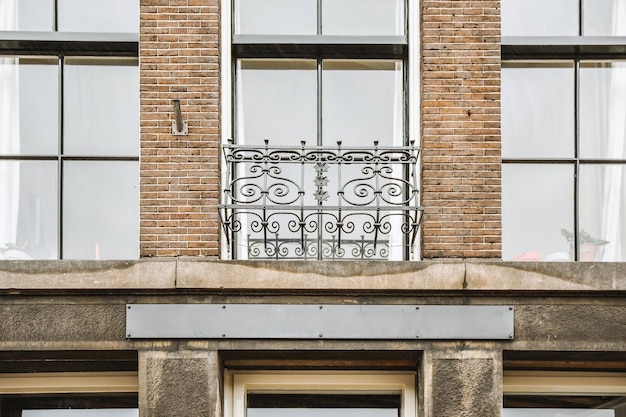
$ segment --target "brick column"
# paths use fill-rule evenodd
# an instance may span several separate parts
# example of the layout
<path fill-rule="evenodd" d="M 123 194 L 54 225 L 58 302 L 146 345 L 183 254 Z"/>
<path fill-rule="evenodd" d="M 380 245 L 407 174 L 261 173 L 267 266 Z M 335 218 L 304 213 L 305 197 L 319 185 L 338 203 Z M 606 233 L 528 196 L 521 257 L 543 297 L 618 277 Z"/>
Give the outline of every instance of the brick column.
<path fill-rule="evenodd" d="M 175 416 L 194 417 L 218 417 L 222 415 L 220 389 L 222 371 L 219 363 L 217 351 L 139 351 L 139 403 L 140 417 L 171 417 Z"/>
<path fill-rule="evenodd" d="M 219 225 L 217 207 L 219 196 L 219 96 L 220 90 L 219 67 L 219 0 L 141 0 L 140 49 L 141 117 L 140 256 L 219 256 Z M 185 136 L 172 136 L 172 123 L 175 119 L 173 103 L 174 98 L 180 100 L 183 120 L 187 122 L 189 134 Z"/>
<path fill-rule="evenodd" d="M 458 1 L 422 0 L 422 124 L 423 186 L 422 193 L 425 216 L 423 227 L 423 258 L 455 257 L 472 258 L 496 258 L 501 256 L 500 104 L 500 1 Z"/>
<path fill-rule="evenodd" d="M 419 383 L 420 395 L 419 416 L 424 417 L 501 417 L 502 401 L 502 356 L 501 352 L 486 350 L 467 351 L 452 350 L 448 351 L 426 351 L 423 356 L 420 372 Z"/>

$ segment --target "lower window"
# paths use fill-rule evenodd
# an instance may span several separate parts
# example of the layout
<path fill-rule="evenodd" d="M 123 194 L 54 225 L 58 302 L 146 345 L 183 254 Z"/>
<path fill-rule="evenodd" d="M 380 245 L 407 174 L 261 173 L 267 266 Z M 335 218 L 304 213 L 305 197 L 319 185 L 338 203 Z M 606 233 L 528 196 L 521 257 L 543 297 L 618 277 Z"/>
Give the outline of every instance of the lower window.
<path fill-rule="evenodd" d="M 296 415 L 302 417 L 416 417 L 415 375 L 410 373 L 312 373 L 233 373 L 227 372 L 227 380 L 231 389 L 227 393 L 225 417 L 284 417 Z"/>
<path fill-rule="evenodd" d="M 626 417 L 626 373 L 620 372 L 579 372 L 513 371 L 505 371 L 504 376 L 503 417 Z"/>
<path fill-rule="evenodd" d="M 0 374 L 0 417 L 138 417 L 138 379 L 136 371 L 109 371 L 107 372 L 46 372 L 6 373 Z"/>

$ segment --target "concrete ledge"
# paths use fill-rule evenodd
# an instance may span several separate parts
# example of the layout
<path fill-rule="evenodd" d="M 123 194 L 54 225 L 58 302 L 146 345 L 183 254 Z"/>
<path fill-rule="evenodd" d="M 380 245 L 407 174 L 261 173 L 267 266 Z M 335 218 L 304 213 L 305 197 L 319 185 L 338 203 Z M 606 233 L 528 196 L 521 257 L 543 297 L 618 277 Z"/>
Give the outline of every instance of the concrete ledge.
<path fill-rule="evenodd" d="M 173 290 L 294 291 L 418 291 L 503 292 L 514 291 L 553 292 L 626 291 L 626 263 L 587 263 L 583 262 L 543 263 L 504 262 L 489 260 L 461 260 L 401 262 L 367 261 L 362 262 L 270 261 L 221 261 L 202 258 L 148 258 L 135 261 L 0 261 L 0 290 L 144 290 Z"/>
<path fill-rule="evenodd" d="M 152 260 L 134 261 L 0 261 L 0 289 L 9 289 L 24 290 L 29 289 L 40 290 L 57 289 L 61 290 L 78 289 L 175 289 L 175 279 L 176 261 L 171 259 L 159 260 Z"/>
<path fill-rule="evenodd" d="M 467 262 L 466 267 L 466 278 L 467 290 L 516 291 L 626 291 L 626 263 L 564 262 L 551 263 L 547 262 Z"/>
<path fill-rule="evenodd" d="M 464 263 L 460 262 L 447 263 L 427 262 L 290 262 L 262 261 L 232 262 L 201 262 L 193 260 L 179 260 L 177 288 L 246 289 L 279 290 L 369 290 L 458 290 L 463 288 Z"/>

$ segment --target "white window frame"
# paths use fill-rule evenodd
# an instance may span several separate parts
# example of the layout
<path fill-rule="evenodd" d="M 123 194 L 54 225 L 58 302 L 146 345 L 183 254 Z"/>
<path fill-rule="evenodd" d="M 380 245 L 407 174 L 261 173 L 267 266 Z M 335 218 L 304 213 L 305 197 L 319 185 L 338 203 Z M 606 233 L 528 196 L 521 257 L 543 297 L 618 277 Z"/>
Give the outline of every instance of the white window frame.
<path fill-rule="evenodd" d="M 358 394 L 379 393 L 400 393 L 401 399 L 400 417 L 417 417 L 416 373 L 412 372 L 400 372 L 392 373 L 386 372 L 330 371 L 293 372 L 285 371 L 281 372 L 253 371 L 233 371 L 225 370 L 224 417 L 246 417 L 246 403 L 247 393 L 251 391 L 261 391 L 265 393 L 304 393 L 321 393 L 325 394 L 342 393 Z"/>
<path fill-rule="evenodd" d="M 609 396 L 620 397 L 618 406 L 612 410 L 623 410 L 625 405 L 621 402 L 626 396 L 626 372 L 602 372 L 580 371 L 545 371 L 522 370 L 518 371 L 503 371 L 503 396 L 509 395 L 524 396 Z M 513 407 L 503 408 L 503 414 L 508 410 L 515 412 L 527 409 L 529 414 L 534 410 L 546 413 L 546 408 L 519 408 Z M 591 408 L 580 407 L 572 409 L 568 408 L 572 416 L 587 415 L 587 411 L 592 412 Z M 563 409 L 555 408 L 551 410 L 556 412 Z"/>

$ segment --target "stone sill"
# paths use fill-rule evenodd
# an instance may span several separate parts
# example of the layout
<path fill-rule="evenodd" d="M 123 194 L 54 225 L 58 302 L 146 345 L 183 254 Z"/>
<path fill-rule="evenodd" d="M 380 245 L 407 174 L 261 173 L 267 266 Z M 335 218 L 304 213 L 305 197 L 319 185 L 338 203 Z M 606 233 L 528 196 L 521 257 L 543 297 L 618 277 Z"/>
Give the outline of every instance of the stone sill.
<path fill-rule="evenodd" d="M 410 262 L 365 261 L 361 262 L 301 261 L 222 261 L 197 258 L 147 258 L 134 261 L 0 261 L 0 292 L 37 290 L 191 290 L 273 292 L 297 291 L 418 292 L 424 291 L 497 292 L 600 292 L 626 291 L 626 263 L 598 263 L 564 262 L 559 263 L 505 262 L 490 260 L 453 260 Z"/>

